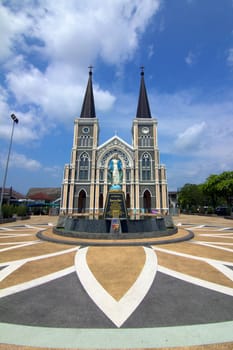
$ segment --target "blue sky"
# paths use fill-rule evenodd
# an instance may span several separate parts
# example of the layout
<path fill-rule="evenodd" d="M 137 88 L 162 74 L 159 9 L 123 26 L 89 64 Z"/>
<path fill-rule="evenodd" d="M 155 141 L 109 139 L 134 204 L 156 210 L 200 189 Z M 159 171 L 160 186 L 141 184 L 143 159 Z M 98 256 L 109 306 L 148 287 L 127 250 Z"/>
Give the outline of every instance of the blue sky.
<path fill-rule="evenodd" d="M 75 118 L 79 117 L 88 78 L 88 66 L 93 64 L 93 80 L 96 112 L 100 125 L 100 144 L 116 134 L 131 144 L 131 126 L 136 114 L 140 80 L 140 66 L 144 64 L 146 85 L 153 117 L 157 118 L 161 164 L 166 164 L 169 190 L 175 190 L 187 183 L 202 183 L 209 175 L 233 170 L 233 0 L 68 0 L 7 0 L 0 3 L 0 179 L 2 184 L 12 126 L 11 113 L 15 113 L 20 121 L 15 127 L 13 143 L 7 178 L 7 185 L 24 194 L 32 187 L 60 187 L 62 182 L 64 164 L 69 163 L 73 138 L 73 123 Z"/>

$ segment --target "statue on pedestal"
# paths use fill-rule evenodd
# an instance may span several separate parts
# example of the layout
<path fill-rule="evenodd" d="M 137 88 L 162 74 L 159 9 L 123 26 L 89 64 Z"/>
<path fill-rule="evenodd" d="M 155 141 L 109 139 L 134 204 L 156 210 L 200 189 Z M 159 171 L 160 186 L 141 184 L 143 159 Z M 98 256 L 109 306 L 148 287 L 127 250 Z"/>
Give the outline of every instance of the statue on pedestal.
<path fill-rule="evenodd" d="M 122 164 L 120 160 L 116 154 L 113 159 L 109 162 L 108 173 L 108 178 L 111 183 L 111 187 L 110 190 L 121 190 L 122 179 L 123 177 Z"/>
<path fill-rule="evenodd" d="M 117 154 L 115 154 L 109 163 L 108 168 L 108 183 L 112 183 L 107 195 L 104 212 L 104 219 L 112 220 L 111 225 L 111 233 L 121 233 L 121 225 L 120 220 L 127 219 L 128 216 L 127 211 L 124 192 L 123 192 L 121 187 L 122 183 L 123 176 L 122 163 Z"/>

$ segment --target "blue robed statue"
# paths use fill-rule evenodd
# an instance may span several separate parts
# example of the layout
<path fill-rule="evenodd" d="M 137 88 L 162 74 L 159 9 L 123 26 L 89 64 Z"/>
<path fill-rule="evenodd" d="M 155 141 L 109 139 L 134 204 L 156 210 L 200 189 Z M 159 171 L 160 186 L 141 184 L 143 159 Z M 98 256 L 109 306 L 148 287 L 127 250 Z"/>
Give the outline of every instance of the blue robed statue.
<path fill-rule="evenodd" d="M 116 154 L 114 157 L 114 158 L 111 159 L 109 163 L 108 170 L 108 178 L 111 183 L 111 188 L 109 189 L 120 190 L 121 190 L 122 179 L 123 177 L 122 164 L 120 160 Z"/>

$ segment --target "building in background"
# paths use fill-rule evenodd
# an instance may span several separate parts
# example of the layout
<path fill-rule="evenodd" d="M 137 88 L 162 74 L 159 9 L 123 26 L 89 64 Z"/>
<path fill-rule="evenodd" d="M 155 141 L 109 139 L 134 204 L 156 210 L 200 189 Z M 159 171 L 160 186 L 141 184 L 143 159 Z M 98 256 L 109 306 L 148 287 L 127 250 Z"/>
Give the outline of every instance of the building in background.
<path fill-rule="evenodd" d="M 144 78 L 144 73 L 143 68 L 141 74 L 140 89 L 136 116 L 132 121 L 132 146 L 119 137 L 115 135 L 99 146 L 99 122 L 96 116 L 92 82 L 92 72 L 90 68 L 88 82 L 80 116 L 81 117 L 74 120 L 74 133 L 70 164 L 65 164 L 62 188 L 61 204 L 60 213 L 66 215 L 71 215 L 79 213 L 86 213 L 90 215 L 95 215 L 103 212 L 107 193 L 111 184 L 109 177 L 109 172 L 111 161 L 117 158 L 119 162 L 122 173 L 121 187 L 125 194 L 127 208 L 130 214 L 155 213 L 159 212 L 163 214 L 168 213 L 168 197 L 166 173 L 166 169 L 164 165 L 160 164 L 160 155 L 158 146 L 157 125 L 157 120 L 151 116 L 150 108 Z"/>
<path fill-rule="evenodd" d="M 22 194 L 18 192 L 11 187 L 7 188 L 4 188 L 3 199 L 3 204 L 10 205 L 15 203 L 19 201 L 20 199 L 25 198 L 25 195 Z M 0 196 L 1 196 L 3 188 L 1 186 L 0 189 Z"/>

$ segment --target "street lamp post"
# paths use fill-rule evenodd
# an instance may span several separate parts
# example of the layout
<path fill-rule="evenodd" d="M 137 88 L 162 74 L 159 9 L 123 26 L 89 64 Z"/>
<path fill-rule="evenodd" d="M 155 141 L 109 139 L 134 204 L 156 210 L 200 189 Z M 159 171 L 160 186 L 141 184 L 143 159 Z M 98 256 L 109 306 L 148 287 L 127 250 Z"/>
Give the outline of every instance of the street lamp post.
<path fill-rule="evenodd" d="M 17 124 L 19 121 L 15 114 L 11 114 L 11 117 L 13 122 L 11 135 L 9 148 L 8 153 L 5 170 L 4 176 L 3 183 L 1 191 L 0 206 L 0 219 L 3 218 L 2 207 L 4 194 L 6 182 L 7 176 L 8 167 L 10 156 L 12 144 L 14 129 L 15 123 Z"/>

